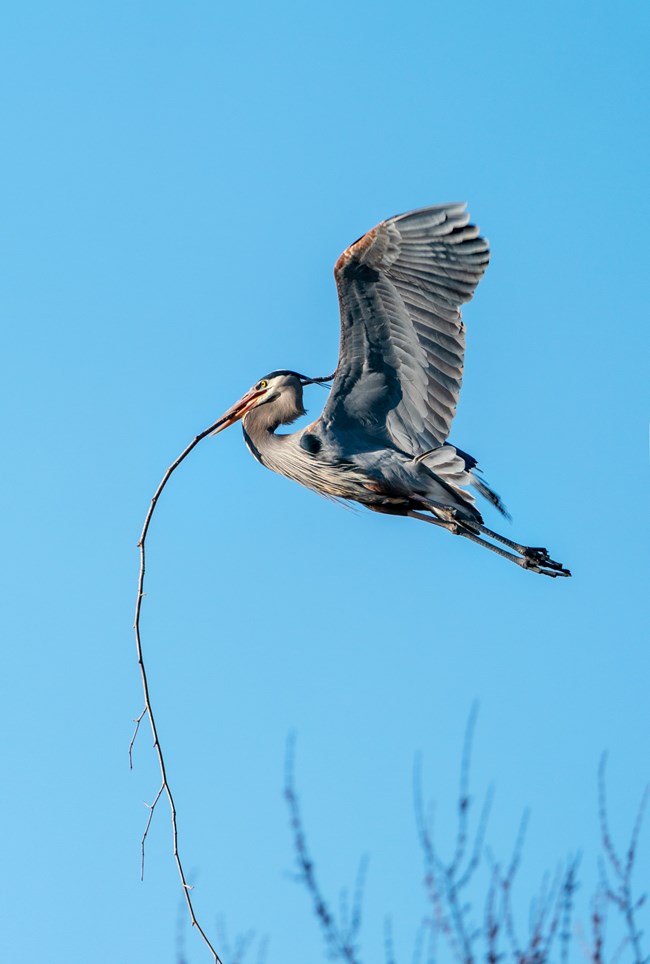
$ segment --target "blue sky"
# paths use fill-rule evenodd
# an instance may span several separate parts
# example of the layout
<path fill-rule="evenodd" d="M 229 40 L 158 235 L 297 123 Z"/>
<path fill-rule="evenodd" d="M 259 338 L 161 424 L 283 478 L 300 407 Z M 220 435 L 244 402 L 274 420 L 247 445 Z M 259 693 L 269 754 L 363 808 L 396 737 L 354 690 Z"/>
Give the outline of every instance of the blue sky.
<path fill-rule="evenodd" d="M 468 331 L 467 375 L 451 439 L 475 456 L 511 510 L 516 538 L 547 547 L 575 572 L 573 580 L 544 581 L 428 526 L 339 508 L 260 468 L 246 452 L 238 428 L 203 443 L 176 474 L 160 503 L 150 535 L 143 638 L 157 716 L 179 812 L 182 851 L 203 925 L 213 936 L 220 917 L 232 936 L 251 929 L 269 938 L 267 961 L 302 964 L 326 959 L 306 894 L 292 881 L 293 857 L 281 787 L 287 733 L 297 733 L 296 779 L 319 876 L 332 901 L 369 854 L 362 960 L 381 961 L 384 915 L 392 915 L 398 959 L 410 960 L 414 935 L 427 910 L 413 816 L 412 763 L 421 752 L 427 796 L 438 801 L 440 844 L 450 841 L 464 727 L 474 699 L 479 702 L 472 783 L 477 797 L 495 785 L 490 847 L 509 855 L 521 813 L 532 809 L 520 883 L 523 913 L 542 876 L 570 853 L 583 852 L 577 916 L 586 924 L 597 871 L 596 771 L 602 751 L 608 750 L 612 830 L 622 845 L 648 778 L 647 527 L 648 411 L 648 11 L 646 3 L 384 3 L 71 3 L 14 5 L 3 12 L 0 45 L 3 132 L 0 302 L 4 324 L 3 619 L 6 644 L 2 680 L 3 957 L 14 962 L 175 962 L 180 892 L 173 865 L 167 812 L 161 806 L 150 834 L 145 883 L 139 881 L 139 838 L 158 783 L 150 736 L 141 732 L 130 773 L 126 749 L 142 700 L 131 627 L 139 562 L 135 545 L 149 500 L 164 470 L 187 443 L 268 370 L 287 367 L 318 375 L 334 369 L 338 347 L 338 310 L 331 268 L 342 249 L 382 218 L 422 205 L 464 199 L 492 245 L 492 263 L 465 315 Z M 650 874 L 649 825 L 639 854 L 638 885 Z M 195 934 L 183 934 L 190 964 L 208 959 Z M 316 416 L 326 393 L 314 386 L 306 402 Z"/>

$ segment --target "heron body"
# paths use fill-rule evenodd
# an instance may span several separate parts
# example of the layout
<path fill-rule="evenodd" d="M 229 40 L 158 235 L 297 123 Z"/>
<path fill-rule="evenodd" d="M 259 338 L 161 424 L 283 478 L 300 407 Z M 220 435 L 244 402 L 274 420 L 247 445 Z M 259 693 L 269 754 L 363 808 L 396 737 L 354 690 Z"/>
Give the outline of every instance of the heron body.
<path fill-rule="evenodd" d="M 363 504 L 370 510 L 418 518 L 463 536 L 532 571 L 551 576 L 571 575 L 543 549 L 523 546 L 485 527 L 471 488 L 507 515 L 501 500 L 478 474 L 476 460 L 447 441 L 461 388 L 466 332 L 459 306 L 470 299 L 489 262 L 489 245 L 470 221 L 464 205 L 452 204 L 418 210 L 381 222 L 343 253 L 334 267 L 341 311 L 341 340 L 339 362 L 334 376 L 312 379 L 289 370 L 274 371 L 257 382 L 218 422 L 217 432 L 241 419 L 246 445 L 257 460 L 266 467 L 324 495 Z M 276 431 L 304 414 L 303 387 L 312 383 L 334 381 L 321 418 L 297 432 L 286 434 Z"/>

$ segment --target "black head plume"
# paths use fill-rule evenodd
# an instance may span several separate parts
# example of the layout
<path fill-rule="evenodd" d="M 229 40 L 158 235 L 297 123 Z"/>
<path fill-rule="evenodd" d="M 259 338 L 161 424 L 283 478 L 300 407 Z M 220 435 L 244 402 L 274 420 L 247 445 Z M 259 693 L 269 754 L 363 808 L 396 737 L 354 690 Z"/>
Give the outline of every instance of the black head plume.
<path fill-rule="evenodd" d="M 276 370 L 265 376 L 266 379 L 270 379 L 277 376 L 287 375 L 291 375 L 299 379 L 303 386 L 311 384 L 323 383 L 332 381 L 336 373 L 327 376 L 321 377 L 310 378 L 292 370 Z"/>
<path fill-rule="evenodd" d="M 310 378 L 301 378 L 303 385 L 324 383 L 331 382 L 334 378 L 336 374 L 336 370 L 335 372 L 327 376 L 318 377 Z"/>

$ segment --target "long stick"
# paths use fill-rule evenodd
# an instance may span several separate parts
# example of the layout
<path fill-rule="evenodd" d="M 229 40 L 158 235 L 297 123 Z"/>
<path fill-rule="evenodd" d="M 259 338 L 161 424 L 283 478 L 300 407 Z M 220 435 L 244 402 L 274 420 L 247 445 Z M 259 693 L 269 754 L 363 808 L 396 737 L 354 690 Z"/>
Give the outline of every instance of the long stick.
<path fill-rule="evenodd" d="M 134 624 L 138 663 L 142 682 L 144 698 L 144 709 L 135 722 L 136 726 L 129 747 L 129 763 L 132 768 L 132 750 L 141 722 L 146 715 L 149 720 L 161 776 L 161 785 L 151 806 L 141 843 L 141 876 L 144 876 L 145 843 L 156 806 L 163 793 L 167 796 L 170 808 L 173 839 L 173 853 L 183 889 L 192 924 L 198 931 L 211 953 L 215 964 L 224 964 L 198 922 L 195 914 L 191 898 L 191 887 L 186 880 L 180 857 L 178 842 L 177 813 L 167 776 L 164 758 L 159 739 L 151 702 L 140 633 L 140 615 L 144 591 L 145 569 L 145 541 L 157 502 L 162 492 L 173 473 L 200 441 L 221 426 L 226 419 L 222 418 L 195 437 L 165 473 L 153 497 L 146 516 L 138 545 L 140 552 L 140 566 Z"/>

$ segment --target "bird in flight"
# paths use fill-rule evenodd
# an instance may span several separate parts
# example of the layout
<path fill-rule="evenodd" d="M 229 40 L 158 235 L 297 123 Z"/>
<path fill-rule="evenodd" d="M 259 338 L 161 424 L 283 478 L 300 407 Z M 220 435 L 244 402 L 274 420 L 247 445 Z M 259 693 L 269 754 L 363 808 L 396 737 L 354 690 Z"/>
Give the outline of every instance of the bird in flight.
<path fill-rule="evenodd" d="M 290 370 L 276 370 L 262 378 L 218 420 L 214 434 L 241 420 L 247 448 L 262 465 L 326 496 L 362 504 L 373 511 L 418 519 L 446 529 L 498 554 L 525 569 L 552 577 L 571 574 L 544 549 L 524 546 L 485 527 L 470 487 L 507 517 L 502 501 L 480 476 L 476 459 L 447 441 L 461 388 L 466 334 L 459 307 L 470 300 L 489 262 L 489 244 L 470 221 L 465 204 L 448 204 L 416 210 L 381 222 L 343 252 L 334 268 L 341 313 L 340 357 L 335 374 L 313 379 Z M 333 381 L 332 388 L 321 417 L 298 432 L 277 435 L 277 429 L 304 415 L 303 388 L 307 385 Z"/>

